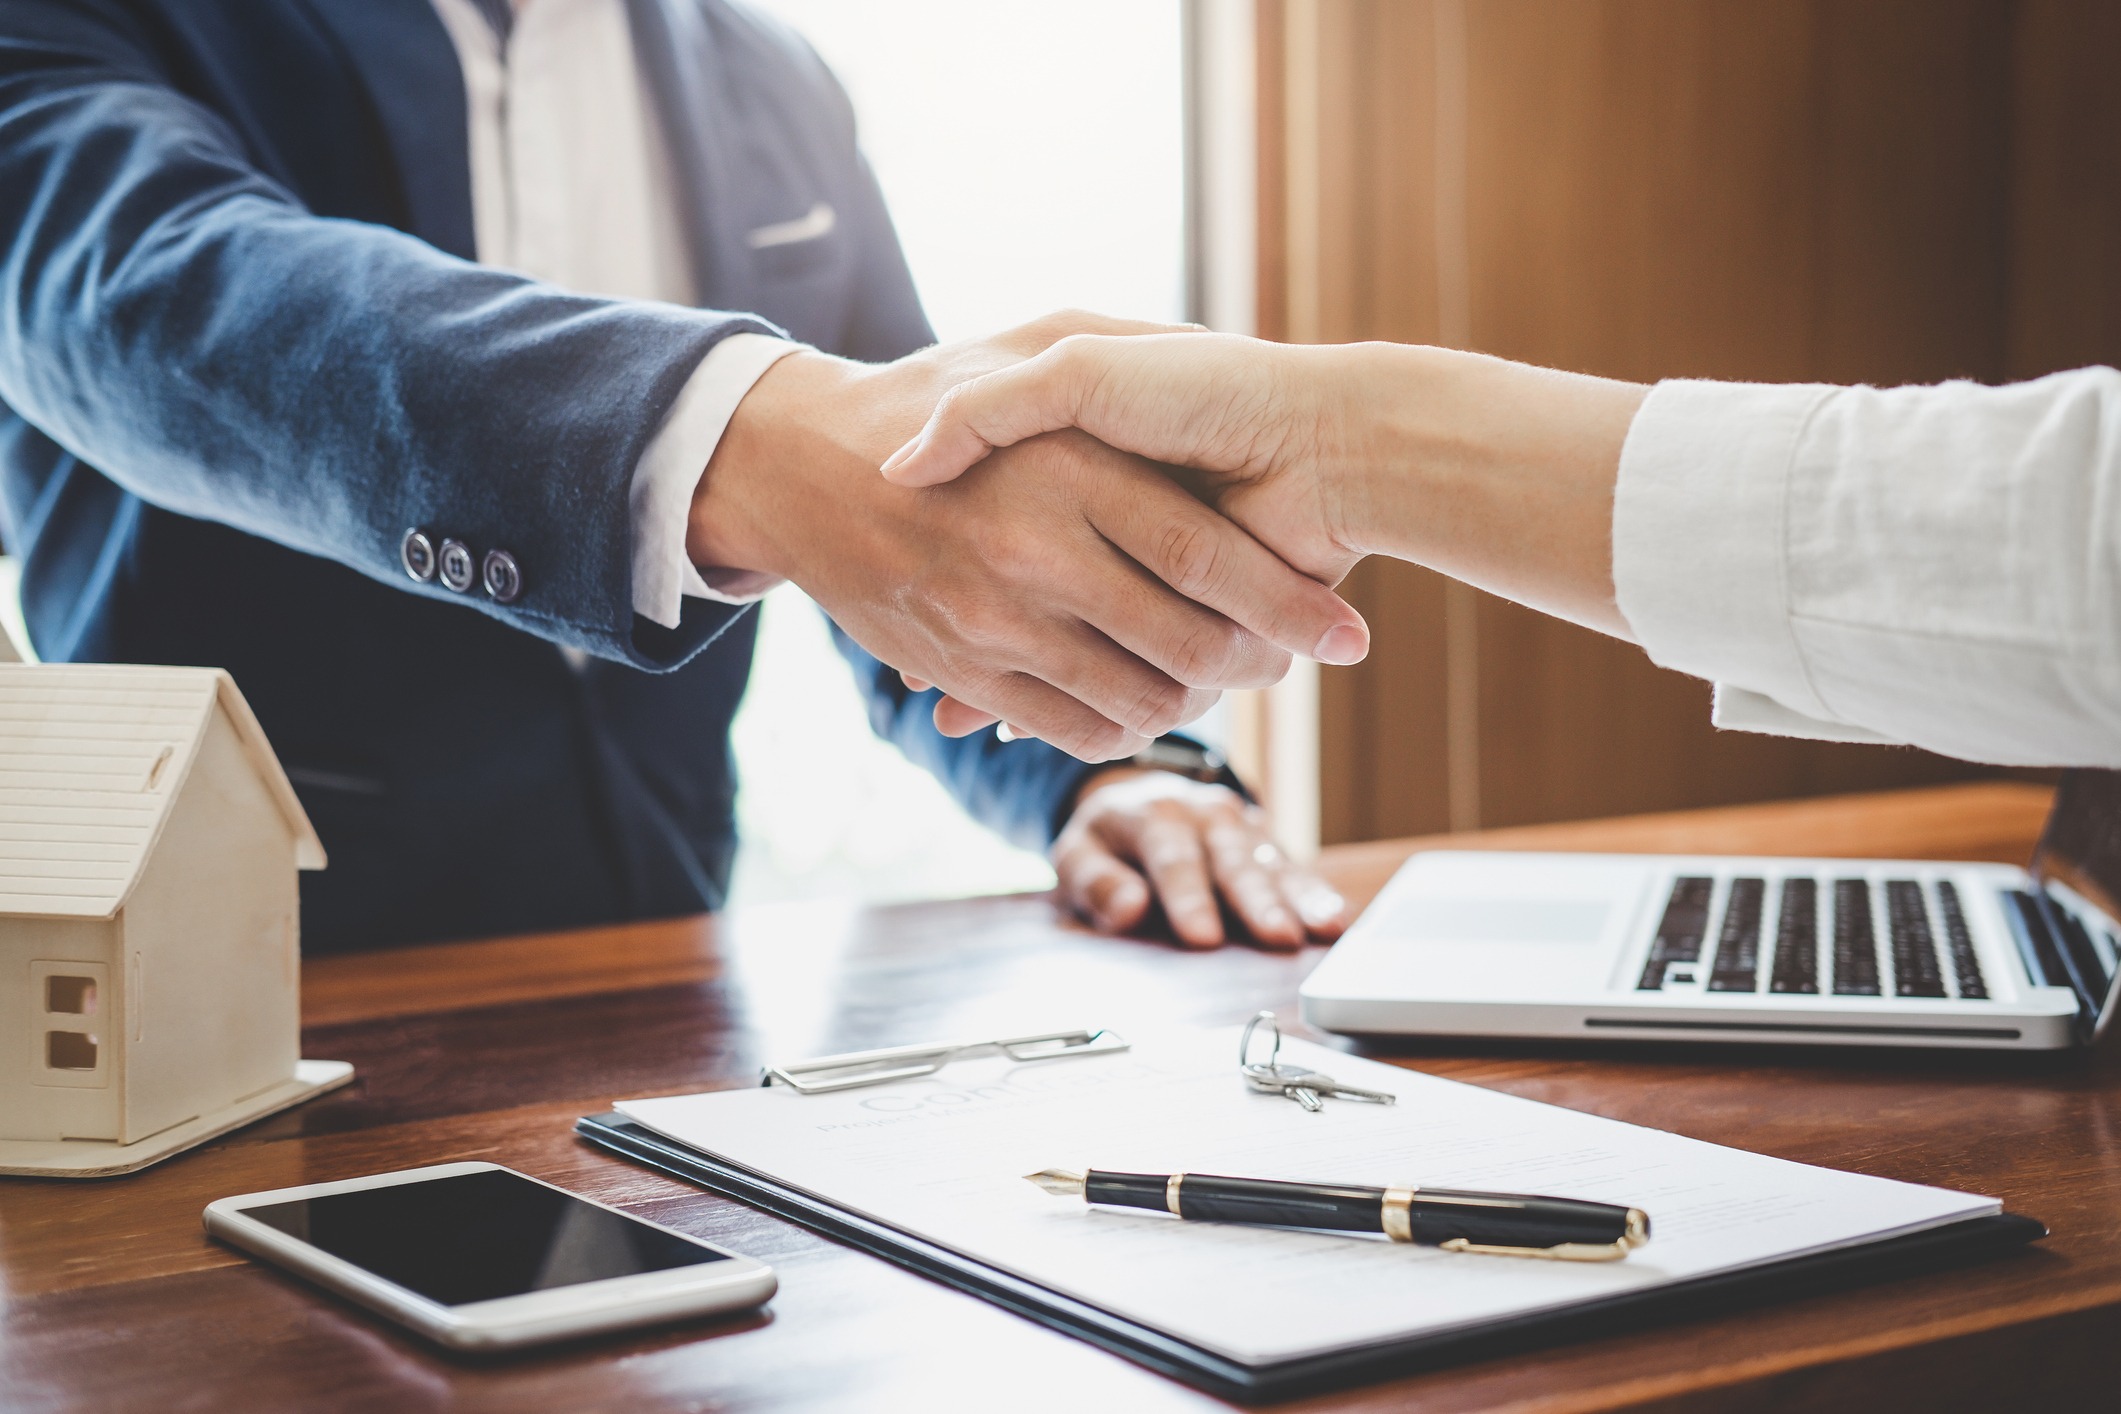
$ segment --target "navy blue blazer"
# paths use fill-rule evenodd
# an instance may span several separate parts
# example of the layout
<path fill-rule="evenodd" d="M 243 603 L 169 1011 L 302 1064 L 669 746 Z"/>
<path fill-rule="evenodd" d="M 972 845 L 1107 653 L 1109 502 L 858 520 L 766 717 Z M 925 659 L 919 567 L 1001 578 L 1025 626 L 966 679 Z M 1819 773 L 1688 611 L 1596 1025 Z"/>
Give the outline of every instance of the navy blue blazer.
<path fill-rule="evenodd" d="M 722 0 L 630 0 L 633 29 L 687 183 L 683 207 L 705 309 L 581 297 L 474 263 L 464 91 L 455 50 L 427 0 L 8 0 L 0 9 L 0 503 L 36 648 L 48 659 L 215 664 L 233 671 L 282 757 L 331 854 L 330 869 L 304 878 L 304 942 L 313 951 L 684 914 L 720 905 L 735 848 L 728 729 L 749 669 L 756 615 L 690 598 L 674 631 L 631 610 L 629 482 L 642 449 L 700 358 L 731 332 L 777 330 L 858 360 L 889 360 L 932 341 L 841 89 L 800 39 Z M 843 638 L 882 733 L 943 778 L 983 821 L 1024 843 L 1043 846 L 1084 767 L 1048 746 L 939 736 L 921 696 Z M 523 589 L 511 604 L 411 581 L 399 561 L 400 540 L 414 526 L 515 555 Z M 743 234 L 823 203 L 840 218 L 824 239 L 753 252 Z M 554 645 L 595 655 L 579 671 Z"/>

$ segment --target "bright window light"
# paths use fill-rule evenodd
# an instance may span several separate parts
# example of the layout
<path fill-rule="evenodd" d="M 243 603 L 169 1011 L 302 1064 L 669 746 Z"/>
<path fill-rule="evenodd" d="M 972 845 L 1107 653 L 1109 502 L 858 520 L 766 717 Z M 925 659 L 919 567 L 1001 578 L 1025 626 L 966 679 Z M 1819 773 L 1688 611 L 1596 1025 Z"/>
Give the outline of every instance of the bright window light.
<path fill-rule="evenodd" d="M 846 86 L 930 318 L 943 341 L 983 335 L 1067 306 L 1168 323 L 1184 317 L 1182 68 L 1179 0 L 755 0 L 806 35 Z M 1049 888 L 1053 876 L 1041 856 L 1009 847 L 968 818 L 935 780 L 870 734 L 855 685 L 813 605 L 791 586 L 765 602 L 755 674 L 733 732 L 742 781 L 738 805 L 743 840 L 731 903 L 831 897 L 871 901 Z"/>

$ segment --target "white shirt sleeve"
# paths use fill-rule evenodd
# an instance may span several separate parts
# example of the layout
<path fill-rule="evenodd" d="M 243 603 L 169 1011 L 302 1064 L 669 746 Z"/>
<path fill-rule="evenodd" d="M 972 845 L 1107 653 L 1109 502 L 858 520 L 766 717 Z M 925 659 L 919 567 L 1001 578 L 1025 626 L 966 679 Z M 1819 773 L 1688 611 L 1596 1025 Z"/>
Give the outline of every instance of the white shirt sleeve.
<path fill-rule="evenodd" d="M 1964 759 L 2018 765 L 2121 766 L 2121 372 L 2092 368 L 1998 388 L 1962 383 L 1892 389 L 1667 382 L 1654 389 L 1635 418 L 1623 451 L 1615 496 L 1612 567 L 1620 610 L 1654 662 L 1716 681 L 1717 725 L 1832 740 L 1908 743 Z"/>
<path fill-rule="evenodd" d="M 801 345 L 768 336 L 742 332 L 723 339 L 708 353 L 688 380 L 636 466 L 629 496 L 633 537 L 632 588 L 634 612 L 666 628 L 677 628 L 684 595 L 734 604 L 753 602 L 780 582 L 772 576 L 738 569 L 696 569 L 685 550 L 691 497 L 738 405 L 768 368 Z"/>

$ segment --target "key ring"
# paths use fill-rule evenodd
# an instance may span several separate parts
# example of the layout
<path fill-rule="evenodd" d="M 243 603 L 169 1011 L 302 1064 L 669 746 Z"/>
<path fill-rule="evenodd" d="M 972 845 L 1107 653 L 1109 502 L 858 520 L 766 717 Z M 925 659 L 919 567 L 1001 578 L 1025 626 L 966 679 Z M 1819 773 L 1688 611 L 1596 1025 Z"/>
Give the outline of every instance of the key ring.
<path fill-rule="evenodd" d="M 1275 1013 L 1270 1010 L 1263 1010 L 1256 1013 L 1246 1025 L 1240 1040 L 1240 1065 L 1242 1070 L 1249 1074 L 1257 1070 L 1271 1073 L 1279 1071 L 1278 1057 L 1282 1036 Z M 1269 1056 L 1263 1064 L 1256 1065 L 1250 1061 L 1252 1039 L 1255 1031 L 1263 1022 L 1272 1030 L 1272 1043 Z"/>

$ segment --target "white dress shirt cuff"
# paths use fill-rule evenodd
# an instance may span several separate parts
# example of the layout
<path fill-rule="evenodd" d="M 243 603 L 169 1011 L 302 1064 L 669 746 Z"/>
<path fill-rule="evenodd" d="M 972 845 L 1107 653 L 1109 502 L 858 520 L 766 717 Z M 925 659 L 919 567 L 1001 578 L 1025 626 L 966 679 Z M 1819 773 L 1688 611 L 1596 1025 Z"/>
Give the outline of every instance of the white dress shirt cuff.
<path fill-rule="evenodd" d="M 1866 728 L 1833 719 L 1815 717 L 1796 712 L 1772 698 L 1724 683 L 1716 683 L 1713 695 L 1712 722 L 1716 728 L 1823 741 L 1868 744 L 1903 744 Z"/>
<path fill-rule="evenodd" d="M 1814 690 L 1791 618 L 1788 570 L 1787 500 L 1792 464 L 1809 420 L 1834 389 L 1813 385 L 1763 385 L 1668 380 L 1654 388 L 1632 421 L 1621 456 L 1613 513 L 1613 572 L 1617 604 L 1636 638 L 1655 663 L 1717 682 L 1717 725 L 1844 740 L 1856 729 L 1838 721 Z"/>
<path fill-rule="evenodd" d="M 724 338 L 708 353 L 686 383 L 636 467 L 629 497 L 633 537 L 632 590 L 634 612 L 665 628 L 678 627 L 684 595 L 737 605 L 753 602 L 778 584 L 778 578 L 754 571 L 710 568 L 704 574 L 693 565 L 685 549 L 690 507 L 695 490 L 738 404 L 770 366 L 802 345 L 765 335 L 741 333 Z"/>

